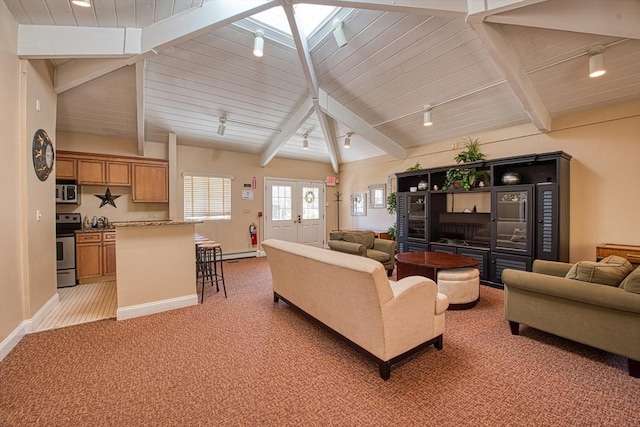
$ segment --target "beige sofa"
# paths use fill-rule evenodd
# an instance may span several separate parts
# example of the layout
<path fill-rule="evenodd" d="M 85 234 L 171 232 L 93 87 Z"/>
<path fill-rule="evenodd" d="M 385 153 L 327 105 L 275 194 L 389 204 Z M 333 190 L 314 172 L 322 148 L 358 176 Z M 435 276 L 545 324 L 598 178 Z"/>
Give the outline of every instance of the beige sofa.
<path fill-rule="evenodd" d="M 386 380 L 390 377 L 391 366 L 408 356 L 432 344 L 438 349 L 442 349 L 445 324 L 445 312 L 448 306 L 447 296 L 438 293 L 436 282 L 420 276 L 411 276 L 396 282 L 388 280 L 383 266 L 372 259 L 284 241 L 269 239 L 262 243 L 270 266 L 273 282 L 274 302 L 282 300 L 317 320 L 377 362 L 381 377 Z"/>
<path fill-rule="evenodd" d="M 391 277 L 395 264 L 395 255 L 397 247 L 397 243 L 393 240 L 381 239 L 376 239 L 374 231 L 364 230 L 355 230 L 351 231 L 334 231 L 330 233 L 328 245 L 331 250 L 362 256 L 373 259 L 383 264 L 387 271 L 387 275 Z"/>
<path fill-rule="evenodd" d="M 565 278 L 573 264 L 536 260 L 533 265 L 532 272 L 505 269 L 502 274 L 505 292 L 504 296 L 505 318 L 509 321 L 512 334 L 519 335 L 519 323 L 628 358 L 629 375 L 640 378 L 640 296 L 638 284 L 640 280 L 640 266 L 633 270 L 618 286 L 614 284 L 606 285 Z M 594 279 L 598 273 L 591 273 L 584 277 L 577 277 L 586 280 Z"/>

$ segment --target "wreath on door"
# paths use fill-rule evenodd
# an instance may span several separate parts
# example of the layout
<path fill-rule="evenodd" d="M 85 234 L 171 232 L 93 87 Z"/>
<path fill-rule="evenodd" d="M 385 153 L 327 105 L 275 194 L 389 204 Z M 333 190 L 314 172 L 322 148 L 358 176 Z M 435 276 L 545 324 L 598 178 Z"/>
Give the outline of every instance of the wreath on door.
<path fill-rule="evenodd" d="M 305 193 L 304 198 L 305 202 L 309 204 L 313 203 L 315 200 L 315 195 L 313 191 L 314 190 L 309 190 Z"/>

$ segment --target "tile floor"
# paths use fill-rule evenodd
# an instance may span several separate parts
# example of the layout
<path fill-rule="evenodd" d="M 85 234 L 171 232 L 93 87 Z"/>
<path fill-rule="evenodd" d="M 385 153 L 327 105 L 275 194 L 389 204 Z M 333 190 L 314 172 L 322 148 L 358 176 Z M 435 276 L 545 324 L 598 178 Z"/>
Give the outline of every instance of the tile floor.
<path fill-rule="evenodd" d="M 100 320 L 108 318 L 115 318 L 117 305 L 116 288 L 116 281 L 107 281 L 90 284 L 78 285 L 72 287 L 62 288 L 58 288 L 59 302 L 47 315 L 36 328 L 36 332 Z"/>

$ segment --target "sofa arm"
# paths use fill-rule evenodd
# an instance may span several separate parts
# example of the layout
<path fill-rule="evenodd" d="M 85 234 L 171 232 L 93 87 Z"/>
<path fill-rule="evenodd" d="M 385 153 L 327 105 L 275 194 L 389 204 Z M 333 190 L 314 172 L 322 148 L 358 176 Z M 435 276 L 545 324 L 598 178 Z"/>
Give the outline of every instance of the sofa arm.
<path fill-rule="evenodd" d="M 532 271 L 536 273 L 560 277 L 565 277 L 566 275 L 573 266 L 573 264 L 569 263 L 559 262 L 540 260 L 534 260 Z"/>
<path fill-rule="evenodd" d="M 502 271 L 502 280 L 505 286 L 505 291 L 509 293 L 509 288 L 514 288 L 536 293 L 603 307 L 640 314 L 640 295 L 628 292 L 618 287 L 590 283 L 537 273 L 508 269 Z"/>
<path fill-rule="evenodd" d="M 394 240 L 380 239 L 374 239 L 373 249 L 387 253 L 393 258 L 395 255 L 397 244 Z"/>
<path fill-rule="evenodd" d="M 366 247 L 362 244 L 350 242 L 339 240 L 329 240 L 328 245 L 331 250 L 362 256 L 366 256 Z"/>
<path fill-rule="evenodd" d="M 422 285 L 424 283 L 430 286 L 436 285 L 436 297 L 434 314 L 438 315 L 446 311 L 449 305 L 448 297 L 445 295 L 437 292 L 437 285 L 430 279 L 420 276 L 409 276 L 397 281 L 389 281 L 395 298 L 399 298 L 406 293 L 409 294 L 414 287 Z"/>

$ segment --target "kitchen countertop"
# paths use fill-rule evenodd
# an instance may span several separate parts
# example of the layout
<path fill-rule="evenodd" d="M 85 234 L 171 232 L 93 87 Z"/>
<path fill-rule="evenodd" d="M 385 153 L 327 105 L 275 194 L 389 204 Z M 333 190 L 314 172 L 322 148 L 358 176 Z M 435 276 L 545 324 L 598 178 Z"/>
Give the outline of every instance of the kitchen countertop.
<path fill-rule="evenodd" d="M 186 220 L 158 220 L 156 221 L 133 221 L 113 222 L 112 225 L 117 228 L 120 227 L 137 227 L 160 226 L 164 226 L 187 225 L 201 223 L 204 221 Z"/>
<path fill-rule="evenodd" d="M 76 233 L 106 232 L 111 231 L 115 231 L 116 227 L 137 227 L 160 226 L 166 226 L 185 225 L 192 224 L 203 223 L 203 221 L 199 221 L 191 220 L 187 221 L 183 220 L 157 220 L 155 221 L 126 221 L 112 222 L 109 227 L 96 228 L 92 228 L 76 230 Z"/>

